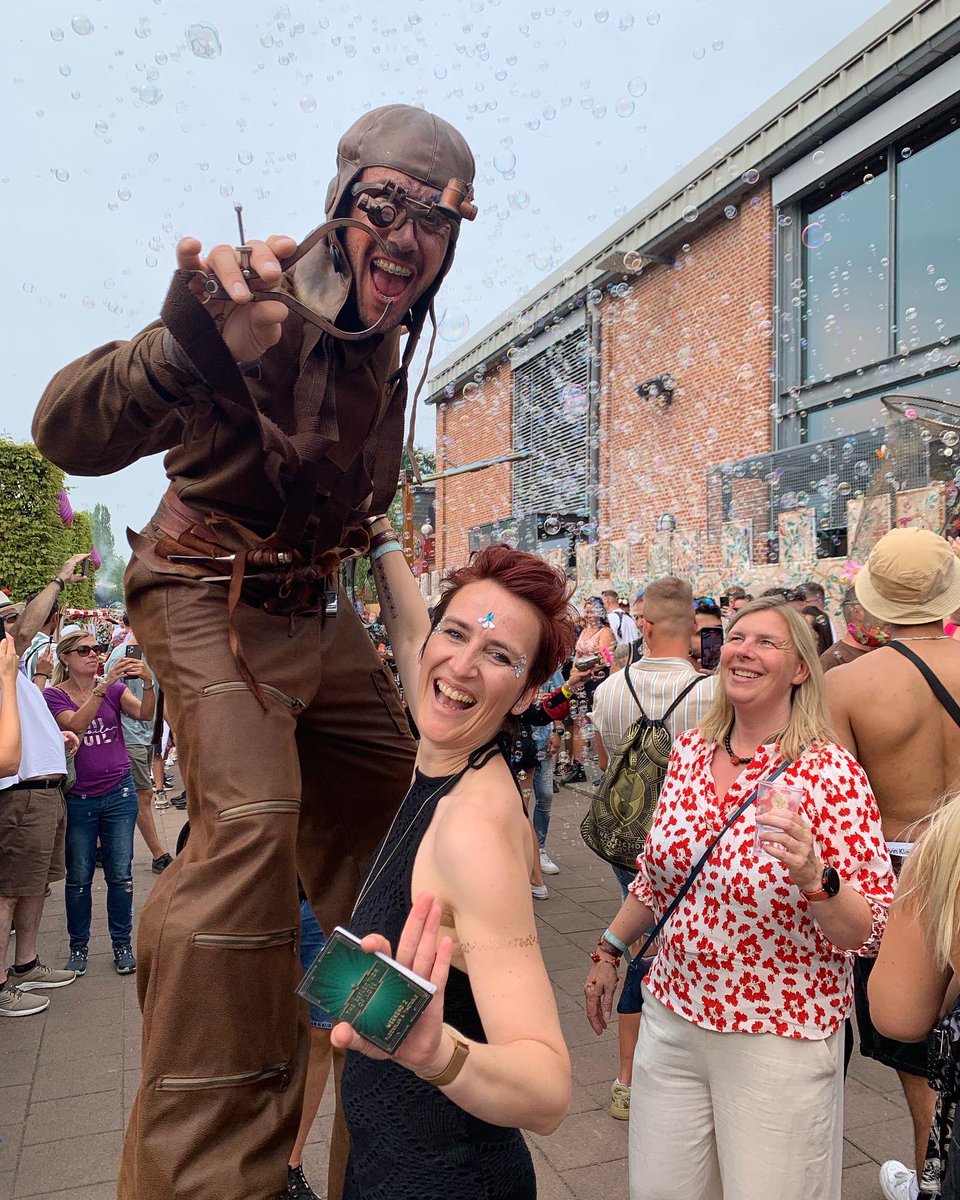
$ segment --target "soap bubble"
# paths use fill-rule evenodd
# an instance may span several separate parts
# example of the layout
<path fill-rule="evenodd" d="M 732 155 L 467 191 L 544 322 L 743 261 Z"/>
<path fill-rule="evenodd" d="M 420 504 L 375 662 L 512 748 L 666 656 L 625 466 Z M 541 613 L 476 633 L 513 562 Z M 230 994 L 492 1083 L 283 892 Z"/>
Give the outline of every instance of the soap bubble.
<path fill-rule="evenodd" d="M 317 101 L 315 95 L 304 95 L 299 102 L 300 109 L 306 114 L 311 114 L 315 112 L 317 108 Z"/>
<path fill-rule="evenodd" d="M 905 321 L 916 321 L 918 314 L 917 308 L 913 306 L 905 308 L 904 317 Z"/>
<path fill-rule="evenodd" d="M 704 47 L 698 47 L 693 50 L 693 58 L 698 61 L 703 59 L 705 57 L 706 51 Z"/>
<path fill-rule="evenodd" d="M 92 33 L 94 28 L 91 20 L 85 15 L 80 14 L 74 16 L 71 21 L 71 28 L 78 36 L 86 36 Z"/>
<path fill-rule="evenodd" d="M 616 101 L 615 110 L 618 116 L 622 118 L 628 118 L 634 114 L 636 105 L 630 97 L 621 97 Z"/>
<path fill-rule="evenodd" d="M 543 532 L 545 536 L 550 537 L 558 535 L 561 530 L 561 524 L 559 518 L 554 515 L 546 517 L 543 521 Z"/>
<path fill-rule="evenodd" d="M 217 29 L 212 25 L 197 23 L 189 26 L 185 34 L 188 45 L 191 51 L 196 57 L 204 59 L 212 59 L 220 56 L 222 47 Z"/>
<path fill-rule="evenodd" d="M 241 165 L 250 165 L 254 159 L 254 155 L 249 151 L 240 151 L 237 156 L 238 160 Z"/>
<path fill-rule="evenodd" d="M 648 85 L 645 79 L 639 77 L 635 77 L 628 82 L 627 89 L 631 96 L 635 98 L 640 98 L 646 93 Z"/>
<path fill-rule="evenodd" d="M 463 388 L 462 393 L 464 400 L 471 400 L 476 398 L 480 395 L 481 389 L 479 384 L 474 381 L 468 381 Z"/>
<path fill-rule="evenodd" d="M 60 182 L 67 182 L 70 178 L 68 170 L 63 168 L 59 168 L 54 171 L 55 178 Z"/>
<path fill-rule="evenodd" d="M 698 219 L 699 215 L 699 209 L 694 205 L 687 205 L 682 211 L 682 217 L 685 222 L 692 223 Z"/>
<path fill-rule="evenodd" d="M 623 260 L 623 266 L 625 270 L 631 273 L 637 273 L 641 271 L 643 266 L 643 258 L 637 251 L 629 251 L 625 253 Z"/>
<path fill-rule="evenodd" d="M 222 197 L 227 198 L 233 194 L 234 189 L 233 184 L 225 183 L 220 185 L 219 192 Z"/>
<path fill-rule="evenodd" d="M 58 42 L 62 41 L 64 36 L 64 32 L 62 28 L 58 27 L 52 27 L 50 30 L 50 36 L 53 41 Z"/>
<path fill-rule="evenodd" d="M 647 24 L 652 27 L 657 25 L 660 21 L 660 11 L 652 10 L 647 13 L 646 18 Z"/>
<path fill-rule="evenodd" d="M 634 26 L 634 16 L 629 12 L 621 14 L 619 21 L 619 26 L 620 30 L 625 32 Z"/>
<path fill-rule="evenodd" d="M 826 234 L 825 229 L 822 223 L 814 221 L 807 225 L 801 232 L 801 241 L 808 249 L 817 249 L 823 246 L 826 240 Z"/>
<path fill-rule="evenodd" d="M 68 77 L 71 73 L 71 66 L 67 63 L 61 63 L 58 69 L 60 74 L 64 77 Z"/>
<path fill-rule="evenodd" d="M 935 290 L 942 292 L 948 289 L 948 281 L 944 278 L 937 278 L 934 284 Z"/>
<path fill-rule="evenodd" d="M 606 9 L 599 9 L 595 11 L 594 16 L 597 23 L 602 24 L 608 20 L 609 16 L 609 11 Z"/>
<path fill-rule="evenodd" d="M 724 216 L 728 219 L 733 219 L 737 214 L 737 209 L 735 205 L 729 204 L 724 207 Z"/>
<path fill-rule="evenodd" d="M 589 399 L 586 391 L 581 384 L 568 384 L 563 389 L 560 396 L 561 410 L 564 419 L 571 423 L 581 420 L 587 413 L 589 405 Z"/>
<path fill-rule="evenodd" d="M 159 103 L 162 98 L 162 90 L 154 84 L 142 85 L 138 90 L 138 95 L 140 100 L 146 105 L 153 106 Z"/>
<path fill-rule="evenodd" d="M 526 191 L 522 190 L 513 191 L 508 194 L 508 202 L 512 208 L 518 211 L 522 211 L 528 207 L 530 203 L 530 196 Z"/>
<path fill-rule="evenodd" d="M 131 197 L 131 192 L 127 187 L 122 187 L 117 190 L 117 197 L 122 201 L 128 201 Z"/>
<path fill-rule="evenodd" d="M 514 171 L 517 161 L 515 153 L 511 150 L 507 149 L 503 149 L 496 154 L 493 159 L 493 165 L 496 170 L 502 174 L 504 174 Z"/>
<path fill-rule="evenodd" d="M 759 180 L 760 176 L 759 171 L 754 168 L 750 168 L 743 173 L 742 180 L 749 185 L 755 185 Z"/>
<path fill-rule="evenodd" d="M 83 307 L 89 310 L 95 308 L 96 304 L 95 300 L 89 296 L 84 296 L 81 302 Z"/>
<path fill-rule="evenodd" d="M 815 166 L 821 166 L 825 160 L 825 152 L 821 149 L 814 151 L 811 157 L 812 161 Z"/>
<path fill-rule="evenodd" d="M 461 341 L 469 332 L 469 319 L 467 315 L 461 308 L 451 307 L 445 310 L 438 325 L 438 334 L 443 340 L 453 343 Z"/>
<path fill-rule="evenodd" d="M 960 434 L 953 430 L 946 430 L 941 433 L 940 439 L 944 446 L 952 448 L 957 446 L 960 441 Z"/>

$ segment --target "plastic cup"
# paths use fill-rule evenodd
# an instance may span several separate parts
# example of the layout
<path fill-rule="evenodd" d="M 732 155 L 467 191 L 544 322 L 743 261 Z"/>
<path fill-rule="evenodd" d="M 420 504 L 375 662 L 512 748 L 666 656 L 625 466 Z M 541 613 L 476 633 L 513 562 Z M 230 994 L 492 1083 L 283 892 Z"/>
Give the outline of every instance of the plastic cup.
<path fill-rule="evenodd" d="M 801 787 L 786 785 L 776 780 L 762 782 L 758 785 L 755 805 L 756 823 L 755 854 L 769 854 L 765 844 L 759 839 L 763 828 L 769 829 L 774 828 L 762 821 L 763 814 L 773 811 L 788 811 L 794 813 L 799 813 L 803 799 L 803 791 Z"/>

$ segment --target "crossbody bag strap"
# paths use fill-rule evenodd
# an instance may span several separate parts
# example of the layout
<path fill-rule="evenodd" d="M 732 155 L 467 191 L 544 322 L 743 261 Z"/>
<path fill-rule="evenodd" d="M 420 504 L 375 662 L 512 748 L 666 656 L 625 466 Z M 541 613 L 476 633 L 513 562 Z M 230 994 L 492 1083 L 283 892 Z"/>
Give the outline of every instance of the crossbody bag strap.
<path fill-rule="evenodd" d="M 953 721 L 960 727 L 960 706 L 928 664 L 918 655 L 900 642 L 894 640 L 886 644 L 913 663 L 923 675 L 931 690 Z"/>
<path fill-rule="evenodd" d="M 758 782 L 758 784 L 741 804 L 726 821 L 691 870 L 687 878 L 654 927 L 650 932 L 640 952 L 634 956 L 634 960 L 644 957 L 649 948 L 654 942 L 681 903 L 704 868 L 710 856 L 725 834 L 755 800 L 758 794 L 759 782 L 771 782 L 791 766 L 794 760 L 786 760 L 767 778 Z"/>

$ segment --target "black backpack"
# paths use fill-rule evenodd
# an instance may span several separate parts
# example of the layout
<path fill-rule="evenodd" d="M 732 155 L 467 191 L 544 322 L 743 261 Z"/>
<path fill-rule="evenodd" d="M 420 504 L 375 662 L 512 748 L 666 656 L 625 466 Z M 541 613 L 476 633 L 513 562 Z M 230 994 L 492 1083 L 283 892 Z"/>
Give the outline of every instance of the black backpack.
<path fill-rule="evenodd" d="M 626 732 L 612 757 L 581 826 L 581 833 L 587 846 L 606 861 L 633 870 L 651 825 L 665 776 L 673 738 L 665 723 L 681 702 L 706 676 L 698 676 L 678 694 L 662 717 L 653 719 L 647 716 L 640 703 L 630 677 L 632 658 L 624 672 L 626 682 L 640 714 Z"/>

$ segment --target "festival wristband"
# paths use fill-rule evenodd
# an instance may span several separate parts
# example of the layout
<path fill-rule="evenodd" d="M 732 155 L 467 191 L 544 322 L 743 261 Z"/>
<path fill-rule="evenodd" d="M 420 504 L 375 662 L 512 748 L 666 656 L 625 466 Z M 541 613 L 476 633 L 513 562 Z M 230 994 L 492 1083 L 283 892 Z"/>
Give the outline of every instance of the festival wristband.
<path fill-rule="evenodd" d="M 608 927 L 602 935 L 601 940 L 608 943 L 615 948 L 630 961 L 630 955 L 629 948 L 624 942 L 611 932 Z"/>
<path fill-rule="evenodd" d="M 373 563 L 387 553 L 394 551 L 402 552 L 402 548 L 399 542 L 394 539 L 382 543 L 369 553 L 370 562 Z"/>

